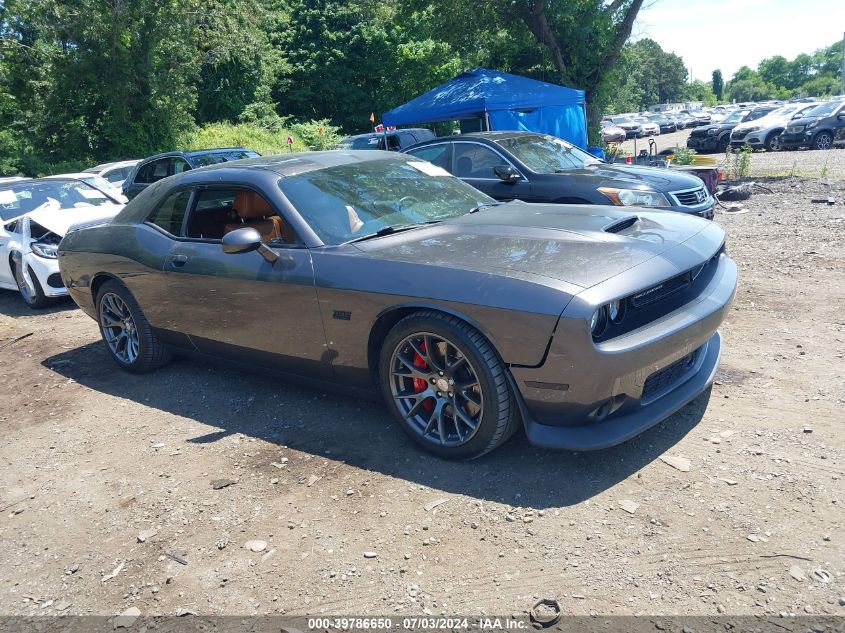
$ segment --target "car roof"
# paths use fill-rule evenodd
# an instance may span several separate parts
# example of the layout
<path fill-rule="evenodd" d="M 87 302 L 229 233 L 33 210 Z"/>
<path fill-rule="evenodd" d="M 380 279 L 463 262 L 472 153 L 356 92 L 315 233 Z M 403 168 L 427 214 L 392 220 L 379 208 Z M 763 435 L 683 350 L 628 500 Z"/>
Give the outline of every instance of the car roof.
<path fill-rule="evenodd" d="M 282 154 L 249 158 L 206 166 L 183 172 L 184 177 L 191 177 L 212 171 L 223 170 L 259 170 L 272 172 L 282 177 L 289 177 L 323 169 L 356 163 L 387 159 L 406 161 L 414 159 L 401 153 L 377 150 L 330 150 Z"/>
<path fill-rule="evenodd" d="M 348 140 L 362 138 L 366 138 L 378 136 L 382 136 L 385 134 L 393 134 L 401 132 L 415 132 L 419 131 L 430 132 L 431 130 L 424 128 L 399 128 L 394 130 L 388 130 L 384 132 L 370 132 L 347 136 L 342 140 Z"/>

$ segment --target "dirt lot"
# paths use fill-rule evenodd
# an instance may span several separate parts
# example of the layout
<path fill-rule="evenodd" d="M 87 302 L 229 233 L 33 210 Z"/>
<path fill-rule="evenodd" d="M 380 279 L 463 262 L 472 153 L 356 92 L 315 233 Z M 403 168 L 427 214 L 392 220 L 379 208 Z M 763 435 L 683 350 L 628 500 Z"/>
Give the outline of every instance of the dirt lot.
<path fill-rule="evenodd" d="M 284 384 L 274 379 L 181 360 L 155 374 L 138 377 L 121 372 L 110 362 L 93 322 L 68 303 L 42 313 L 29 313 L 12 292 L 0 292 L 0 365 L 3 439 L 0 451 L 0 614 L 117 614 L 134 605 L 144 614 L 175 614 L 181 607 L 202 614 L 521 614 L 540 597 L 556 597 L 571 614 L 845 614 L 845 464 L 845 361 L 845 184 L 789 179 L 766 181 L 742 214 L 716 216 L 728 230 L 728 247 L 741 269 L 741 288 L 724 328 L 725 352 L 714 389 L 649 432 L 619 447 L 591 454 L 554 453 L 534 449 L 520 436 L 478 462 L 444 463 L 414 450 L 380 405 Z M 267 542 L 263 551 L 253 552 L 243 546 L 253 539 Z M 688 472 L 666 463 L 679 457 L 690 461 Z M 831 193 L 837 196 L 836 205 L 810 203 Z"/>

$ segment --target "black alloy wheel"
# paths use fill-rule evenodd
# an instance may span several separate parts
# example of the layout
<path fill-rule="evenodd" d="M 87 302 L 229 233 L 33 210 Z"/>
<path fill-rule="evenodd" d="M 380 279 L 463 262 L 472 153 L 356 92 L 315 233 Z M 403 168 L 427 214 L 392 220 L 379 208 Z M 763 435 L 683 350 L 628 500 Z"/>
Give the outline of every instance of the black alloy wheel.
<path fill-rule="evenodd" d="M 381 353 L 380 372 L 383 394 L 390 410 L 403 429 L 417 444 L 442 457 L 457 459 L 474 458 L 491 451 L 511 436 L 518 426 L 518 417 L 503 363 L 488 342 L 475 330 L 459 319 L 441 313 L 426 311 L 402 319 L 387 335 Z"/>

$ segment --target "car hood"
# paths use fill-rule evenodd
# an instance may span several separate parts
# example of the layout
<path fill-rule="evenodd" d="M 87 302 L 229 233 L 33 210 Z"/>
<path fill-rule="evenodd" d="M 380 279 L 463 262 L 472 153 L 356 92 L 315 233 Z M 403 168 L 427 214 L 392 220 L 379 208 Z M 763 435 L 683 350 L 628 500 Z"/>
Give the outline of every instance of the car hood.
<path fill-rule="evenodd" d="M 110 204 L 105 205 L 64 208 L 58 208 L 45 205 L 29 213 L 28 216 L 35 222 L 58 236 L 63 237 L 73 225 L 88 224 L 110 220 L 122 209 L 124 205 Z"/>
<path fill-rule="evenodd" d="M 590 179 L 595 181 L 595 187 L 614 187 L 658 191 L 663 193 L 696 188 L 703 186 L 702 182 L 699 178 L 664 168 L 620 165 L 597 162 L 582 169 L 571 170 L 560 174 L 548 174 L 547 177 L 561 177 L 561 187 L 565 186 L 563 178 L 576 176 L 580 179 Z"/>
<path fill-rule="evenodd" d="M 810 123 L 814 123 L 826 117 L 815 116 L 813 117 L 806 117 L 789 121 L 788 126 L 802 125 L 806 125 Z"/>
<path fill-rule="evenodd" d="M 485 273 L 530 275 L 560 281 L 582 288 L 588 288 L 657 257 L 667 258 L 667 254 L 706 229 L 721 232 L 716 238 L 719 243 L 724 239 L 722 229 L 708 221 L 680 213 L 588 205 L 546 205 L 515 202 L 486 209 L 429 227 L 356 244 L 372 258 Z M 680 273 L 713 254 L 696 254 L 694 263 L 689 264 L 689 254 L 676 260 L 674 265 Z M 624 223 L 618 232 L 607 232 L 608 227 Z"/>

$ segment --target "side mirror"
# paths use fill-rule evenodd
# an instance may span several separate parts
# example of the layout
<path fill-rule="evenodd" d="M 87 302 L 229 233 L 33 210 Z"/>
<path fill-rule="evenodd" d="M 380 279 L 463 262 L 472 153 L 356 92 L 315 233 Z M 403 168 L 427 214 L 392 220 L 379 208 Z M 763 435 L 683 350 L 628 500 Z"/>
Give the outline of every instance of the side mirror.
<path fill-rule="evenodd" d="M 508 165 L 502 165 L 493 168 L 493 170 L 495 175 L 501 180 L 505 182 L 515 182 L 521 179 L 521 175 L 512 167 Z"/>
<path fill-rule="evenodd" d="M 245 227 L 225 234 L 222 239 L 222 249 L 224 253 L 231 254 L 239 254 L 251 252 L 259 249 L 263 243 L 260 234 L 255 228 Z"/>
<path fill-rule="evenodd" d="M 842 113 L 839 113 L 837 118 L 840 120 L 841 120 L 845 119 L 845 112 L 840 112 Z"/>

